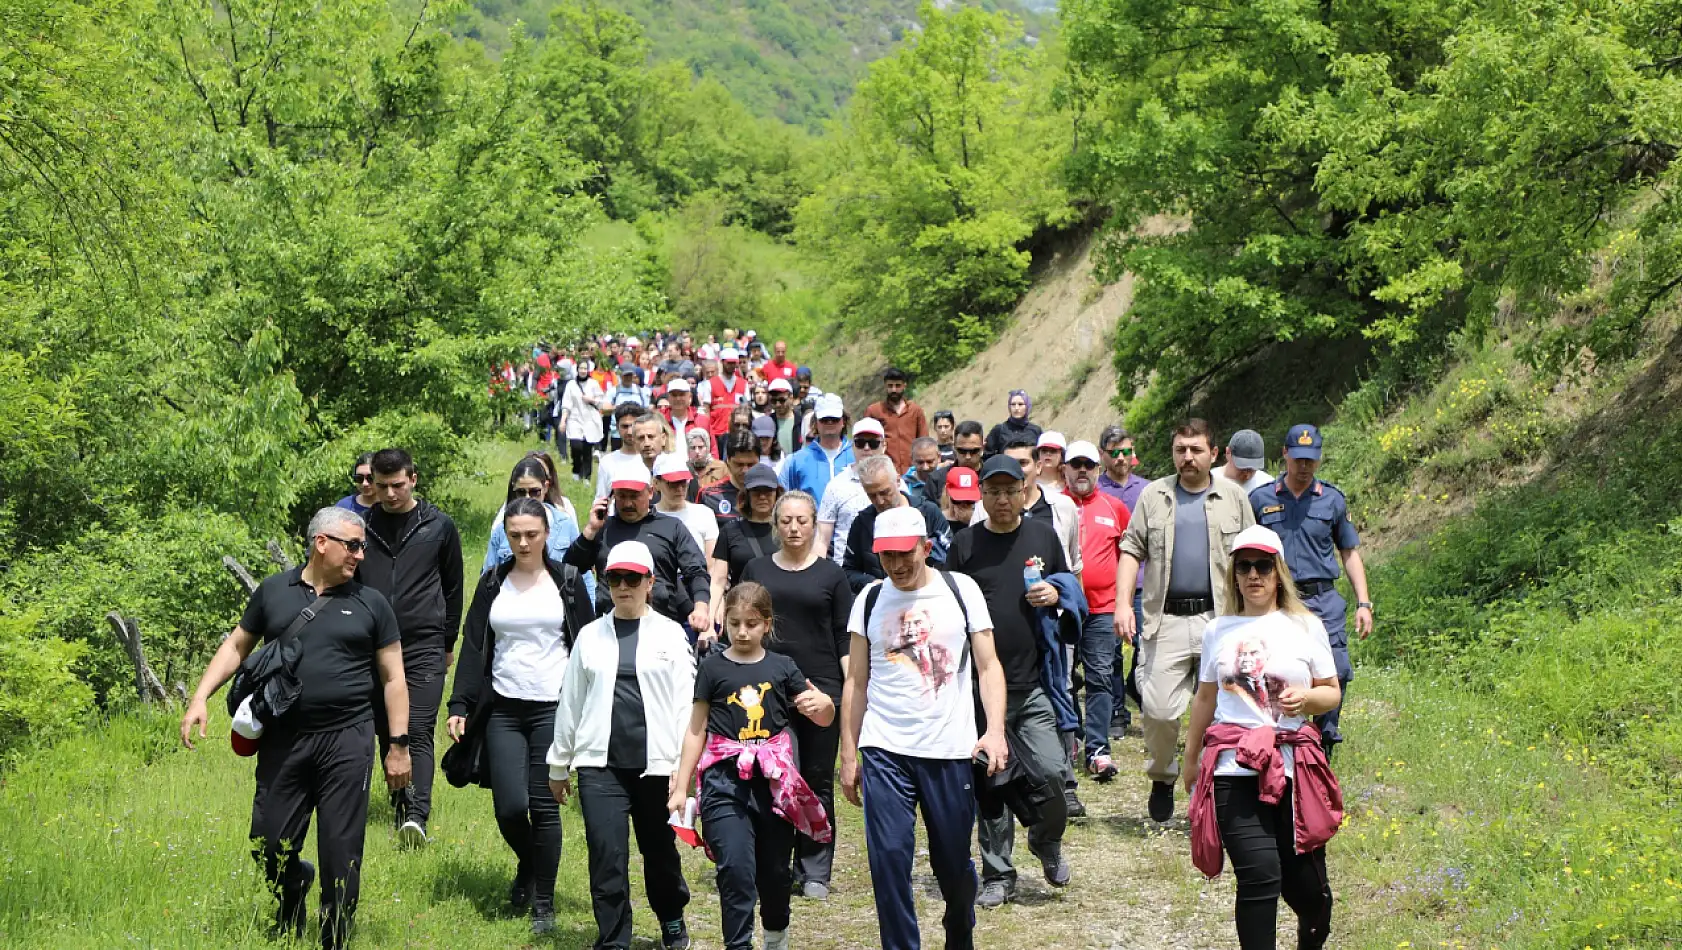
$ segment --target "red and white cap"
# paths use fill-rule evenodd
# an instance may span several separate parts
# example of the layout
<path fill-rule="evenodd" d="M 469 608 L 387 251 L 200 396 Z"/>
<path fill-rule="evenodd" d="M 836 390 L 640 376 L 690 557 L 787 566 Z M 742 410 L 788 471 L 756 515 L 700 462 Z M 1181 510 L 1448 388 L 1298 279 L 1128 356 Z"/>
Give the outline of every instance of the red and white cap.
<path fill-rule="evenodd" d="M 721 352 L 719 358 L 721 362 L 736 362 L 740 360 L 740 353 L 735 347 L 725 347 Z"/>
<path fill-rule="evenodd" d="M 902 552 L 911 551 L 927 538 L 927 527 L 924 515 L 916 508 L 908 505 L 883 511 L 877 517 L 874 527 L 873 551 L 877 553 L 888 551 Z"/>
<path fill-rule="evenodd" d="M 1071 462 L 1077 459 L 1085 459 L 1096 464 L 1102 464 L 1097 447 L 1087 440 L 1077 440 L 1068 446 L 1065 453 L 1065 462 Z"/>
<path fill-rule="evenodd" d="M 679 377 L 675 377 L 666 384 L 666 390 L 668 393 L 675 392 L 692 392 L 693 388 L 686 378 Z"/>
<path fill-rule="evenodd" d="M 264 733 L 264 725 L 257 720 L 252 709 L 252 698 L 248 696 L 243 700 L 232 721 L 230 733 L 230 740 L 233 751 L 241 757 L 247 757 L 255 754 L 258 750 L 258 741 Z"/>
<path fill-rule="evenodd" d="M 954 466 L 948 470 L 946 477 L 946 491 L 954 501 L 971 503 L 978 502 L 981 496 L 976 471 L 962 466 Z"/>
<path fill-rule="evenodd" d="M 631 540 L 618 543 L 610 550 L 604 571 L 629 571 L 646 575 L 654 573 L 653 557 L 649 548 L 644 542 Z"/>
<path fill-rule="evenodd" d="M 614 477 L 610 485 L 611 490 L 625 489 L 639 491 L 648 488 L 651 484 L 651 474 L 646 466 L 639 459 L 629 463 L 621 463 L 615 466 Z"/>
<path fill-rule="evenodd" d="M 770 382 L 767 388 L 768 392 L 779 392 L 792 393 L 793 388 L 787 379 L 783 377 L 778 377 Z"/>
<path fill-rule="evenodd" d="M 1036 448 L 1053 447 L 1061 451 L 1066 449 L 1067 443 L 1062 433 L 1054 430 L 1045 430 L 1037 440 Z"/>
<path fill-rule="evenodd" d="M 851 435 L 855 438 L 863 434 L 869 434 L 885 438 L 885 431 L 880 421 L 873 418 L 867 417 L 860 420 L 853 426 Z"/>
<path fill-rule="evenodd" d="M 689 481 L 693 476 L 686 463 L 684 456 L 677 453 L 663 453 L 656 457 L 652 473 L 655 479 L 666 481 Z"/>
<path fill-rule="evenodd" d="M 1273 530 L 1261 525 L 1254 525 L 1241 531 L 1234 539 L 1231 550 L 1235 553 L 1241 550 L 1256 550 L 1275 555 L 1282 554 L 1282 541 Z"/>

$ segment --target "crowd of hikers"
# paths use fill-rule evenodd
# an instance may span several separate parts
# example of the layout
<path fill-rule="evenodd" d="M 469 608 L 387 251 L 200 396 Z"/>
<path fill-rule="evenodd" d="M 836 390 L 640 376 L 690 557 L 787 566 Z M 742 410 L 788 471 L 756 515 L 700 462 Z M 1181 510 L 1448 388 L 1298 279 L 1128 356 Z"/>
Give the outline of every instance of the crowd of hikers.
<path fill-rule="evenodd" d="M 1184 783 L 1195 867 L 1213 877 L 1230 857 L 1237 882 L 1235 929 L 1243 949 L 1273 947 L 1279 898 L 1297 914 L 1299 948 L 1325 944 L 1333 910 L 1324 847 L 1341 822 L 1343 803 L 1330 767 L 1350 678 L 1347 604 L 1334 582 L 1346 574 L 1356 596 L 1353 626 L 1364 637 L 1373 623 L 1357 536 L 1342 493 L 1317 477 L 1323 438 L 1312 424 L 1289 428 L 1272 476 L 1262 435 L 1243 429 L 1221 444 L 1205 422 L 1189 418 L 1171 432 L 1172 472 L 1151 481 L 1140 474 L 1133 436 L 1111 423 L 1078 440 L 1034 423 L 1029 392 L 1013 390 L 996 425 L 923 411 L 897 369 L 883 372 L 880 398 L 857 413 L 753 333 L 656 332 L 647 339 L 606 335 L 569 347 L 535 346 L 529 361 L 494 369 L 492 392 L 513 396 L 544 443 L 513 467 L 476 581 L 467 573 L 455 522 L 416 494 L 420 472 L 405 450 L 388 447 L 356 459 L 352 493 L 310 520 L 306 564 L 265 578 L 201 678 L 180 727 L 184 744 L 205 735 L 208 699 L 228 680 L 233 746 L 257 759 L 251 838 L 279 901 L 276 932 L 303 935 L 306 895 L 319 875 L 322 946 L 344 946 L 356 909 L 374 748 L 392 799 L 397 840 L 416 849 L 429 843 L 433 776 L 490 787 L 497 824 L 516 860 L 507 898 L 540 935 L 553 931 L 563 803 L 579 799 L 598 948 L 631 946 L 630 844 L 633 833 L 662 946 L 688 947 L 687 887 L 678 845 L 704 846 L 715 867 L 725 947 L 754 948 L 756 907 L 766 949 L 790 947 L 791 899 L 827 900 L 835 855 L 836 789 L 861 811 L 882 948 L 919 947 L 912 874 L 920 810 L 948 948 L 972 948 L 975 911 L 1016 900 L 1015 827 L 1020 822 L 1047 887 L 1068 888 L 1076 876 L 1061 847 L 1068 820 L 1085 816 L 1076 782 L 1117 779 L 1112 750 L 1140 714 L 1150 821 L 1169 822 Z M 593 483 L 593 504 L 578 512 L 561 489 L 564 477 Z M 438 763 L 433 738 L 442 705 L 449 748 Z M 300 857 L 313 814 L 318 861 Z"/>

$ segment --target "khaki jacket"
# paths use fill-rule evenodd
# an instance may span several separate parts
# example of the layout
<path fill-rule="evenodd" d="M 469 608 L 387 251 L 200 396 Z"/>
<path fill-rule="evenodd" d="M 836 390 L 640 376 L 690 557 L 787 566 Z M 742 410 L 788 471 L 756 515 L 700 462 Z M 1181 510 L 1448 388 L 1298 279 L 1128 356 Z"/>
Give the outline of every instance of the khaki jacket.
<path fill-rule="evenodd" d="M 1175 530 L 1175 486 L 1178 475 L 1170 475 L 1153 481 L 1142 490 L 1121 541 L 1121 551 L 1143 562 L 1140 569 L 1145 572 L 1142 596 L 1144 639 L 1153 639 L 1160 625 L 1167 593 Z M 1240 487 L 1215 474 L 1204 501 L 1209 538 L 1211 586 L 1216 614 L 1222 612 L 1232 542 L 1239 532 L 1255 523 L 1253 512 L 1245 493 Z"/>

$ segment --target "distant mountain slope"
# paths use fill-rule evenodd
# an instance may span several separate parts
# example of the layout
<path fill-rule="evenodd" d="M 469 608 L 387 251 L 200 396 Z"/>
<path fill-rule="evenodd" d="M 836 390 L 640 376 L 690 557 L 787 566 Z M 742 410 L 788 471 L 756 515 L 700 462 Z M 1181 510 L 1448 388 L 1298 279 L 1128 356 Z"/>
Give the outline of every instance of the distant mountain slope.
<path fill-rule="evenodd" d="M 630 14 L 644 27 L 657 59 L 687 62 L 697 75 L 717 79 L 754 112 L 798 124 L 815 125 L 839 111 L 868 64 L 884 54 L 915 25 L 918 0 L 605 0 L 604 4 Z M 530 36 L 543 36 L 556 0 L 474 0 L 473 7 L 459 17 L 456 33 L 478 39 L 494 50 L 504 47 L 514 23 L 523 21 Z M 1026 20 L 1030 34 L 1038 34 L 1041 15 L 1028 12 L 1015 0 L 979 0 L 984 8 L 1009 10 Z"/>

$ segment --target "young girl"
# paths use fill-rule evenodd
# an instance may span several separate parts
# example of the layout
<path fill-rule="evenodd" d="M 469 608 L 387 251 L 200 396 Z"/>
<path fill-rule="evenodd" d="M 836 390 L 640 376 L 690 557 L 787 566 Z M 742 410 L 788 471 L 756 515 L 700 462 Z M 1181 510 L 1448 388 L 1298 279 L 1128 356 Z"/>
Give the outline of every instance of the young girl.
<path fill-rule="evenodd" d="M 670 780 L 668 810 L 681 813 L 696 769 L 700 767 L 700 814 L 703 836 L 715 859 L 725 950 L 752 950 L 755 897 L 760 901 L 766 950 L 785 950 L 789 945 L 791 858 L 796 830 L 824 843 L 833 835 L 821 803 L 795 768 L 789 726 L 792 709 L 822 727 L 834 722 L 833 698 L 814 688 L 790 658 L 763 648 L 774 621 L 770 593 L 760 584 L 745 582 L 733 587 L 723 600 L 728 648 L 708 654 L 697 674 L 693 711 L 679 767 Z"/>

